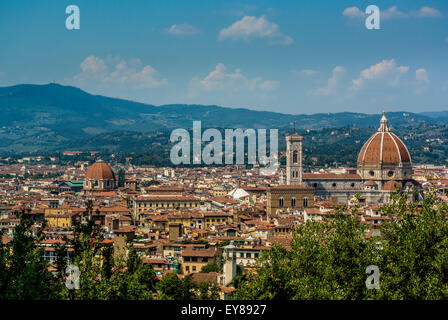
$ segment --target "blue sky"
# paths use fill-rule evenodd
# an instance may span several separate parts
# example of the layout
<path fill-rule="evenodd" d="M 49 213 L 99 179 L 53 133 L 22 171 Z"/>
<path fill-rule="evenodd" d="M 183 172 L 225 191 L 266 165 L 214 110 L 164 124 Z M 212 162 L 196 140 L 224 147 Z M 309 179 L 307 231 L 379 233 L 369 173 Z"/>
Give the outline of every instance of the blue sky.
<path fill-rule="evenodd" d="M 20 1 L 2 0 L 0 6 L 0 87 L 22 83 L 58 83 L 77 86 L 91 93 L 134 100 L 157 105 L 175 103 L 220 105 L 297 114 L 306 113 L 352 111 L 378 114 L 383 108 L 390 111 L 427 111 L 448 110 L 448 1 L 410 1 L 347 1 L 343 0 L 289 1 L 204 1 L 200 0 L 180 1 L 163 0 L 157 1 L 72 0 L 68 1 Z M 381 9 L 380 30 L 368 30 L 365 26 L 365 8 L 373 3 Z M 65 7 L 76 4 L 80 10 L 80 30 L 67 30 Z"/>

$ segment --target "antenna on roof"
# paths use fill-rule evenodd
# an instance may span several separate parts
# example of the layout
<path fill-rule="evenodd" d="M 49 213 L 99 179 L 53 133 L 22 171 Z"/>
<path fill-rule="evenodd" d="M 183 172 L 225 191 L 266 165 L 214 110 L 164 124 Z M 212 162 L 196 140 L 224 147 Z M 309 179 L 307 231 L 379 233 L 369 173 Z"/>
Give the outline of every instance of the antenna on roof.
<path fill-rule="evenodd" d="M 295 129 L 296 120 L 293 120 L 291 123 L 292 126 L 293 124 L 293 132 L 294 134 L 296 130 Z"/>

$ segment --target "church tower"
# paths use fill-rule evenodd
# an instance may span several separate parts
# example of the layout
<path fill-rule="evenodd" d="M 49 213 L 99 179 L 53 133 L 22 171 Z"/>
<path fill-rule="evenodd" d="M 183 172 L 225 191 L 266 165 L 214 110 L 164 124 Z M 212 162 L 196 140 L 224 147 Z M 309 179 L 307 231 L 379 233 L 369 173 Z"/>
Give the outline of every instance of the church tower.
<path fill-rule="evenodd" d="M 286 181 L 287 185 L 302 185 L 302 147 L 303 137 L 295 133 L 286 136 L 286 152 L 287 156 L 286 171 Z"/>

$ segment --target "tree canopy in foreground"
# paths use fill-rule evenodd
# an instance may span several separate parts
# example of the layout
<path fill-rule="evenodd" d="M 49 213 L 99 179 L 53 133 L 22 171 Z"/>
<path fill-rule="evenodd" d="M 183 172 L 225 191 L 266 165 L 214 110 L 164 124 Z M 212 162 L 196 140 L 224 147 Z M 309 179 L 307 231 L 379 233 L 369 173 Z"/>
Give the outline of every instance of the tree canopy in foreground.
<path fill-rule="evenodd" d="M 253 272 L 247 275 L 246 281 L 239 281 L 238 287 L 233 297 L 238 299 L 448 299 L 448 206 L 437 199 L 435 192 L 430 192 L 420 204 L 407 201 L 409 194 L 392 194 L 391 203 L 381 208 L 391 219 L 382 223 L 380 227 L 381 236 L 366 238 L 366 226 L 360 221 L 357 208 L 352 209 L 342 208 L 330 219 L 324 223 L 320 222 L 308 222 L 297 227 L 293 235 L 289 251 L 278 245 L 261 255 Z M 366 289 L 366 267 L 373 264 L 379 267 L 380 285 L 378 289 Z"/>

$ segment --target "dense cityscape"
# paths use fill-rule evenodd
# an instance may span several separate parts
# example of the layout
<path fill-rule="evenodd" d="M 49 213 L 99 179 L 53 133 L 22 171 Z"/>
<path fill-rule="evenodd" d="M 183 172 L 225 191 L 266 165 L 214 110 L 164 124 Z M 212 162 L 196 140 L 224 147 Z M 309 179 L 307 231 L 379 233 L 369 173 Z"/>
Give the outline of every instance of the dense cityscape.
<path fill-rule="evenodd" d="M 409 202 L 420 203 L 427 193 L 433 192 L 439 202 L 448 203 L 448 168 L 427 164 L 412 165 L 410 154 L 404 143 L 390 130 L 387 118 L 384 113 L 378 131 L 366 141 L 359 154 L 357 169 L 341 165 L 302 173 L 302 137 L 296 134 L 288 134 L 286 145 L 287 165 L 271 175 L 262 174 L 259 166 L 231 165 L 213 167 L 170 167 L 138 166 L 127 163 L 106 163 L 93 151 L 84 155 L 91 157 L 92 161 L 78 161 L 70 165 L 38 164 L 45 159 L 41 156 L 23 157 L 8 165 L 9 158 L 2 159 L 0 188 L 2 247 L 7 248 L 15 239 L 15 228 L 27 219 L 31 222 L 28 229 L 42 234 L 32 241 L 51 275 L 68 279 L 64 269 L 73 262 L 76 238 L 80 238 L 79 227 L 91 225 L 89 238 L 98 240 L 99 251 L 93 251 L 99 262 L 98 267 L 103 268 L 108 258 L 114 267 L 120 259 L 125 263 L 132 258 L 153 272 L 151 298 L 168 298 L 160 283 L 174 275 L 180 280 L 187 278 L 195 285 L 205 285 L 203 299 L 228 299 L 232 297 L 240 280 L 253 274 L 260 256 L 278 246 L 290 251 L 295 228 L 314 222 L 327 223 L 336 217 L 338 211 L 357 207 L 355 219 L 365 227 L 364 236 L 381 244 L 381 225 L 397 218 L 387 214 L 383 206 L 394 201 L 392 194 L 405 194 Z M 76 156 L 84 152 L 71 150 L 63 152 L 65 156 Z M 104 254 L 105 248 L 112 248 L 111 257 Z"/>
<path fill-rule="evenodd" d="M 428 311 L 427 299 L 435 305 L 448 301 L 448 0 L 368 0 L 268 1 L 258 0 L 44 1 L 4 1 L 0 1 L 0 248 L 0 301 L 2 313 L 22 311 L 59 317 L 80 313 L 81 317 L 97 318 L 82 307 L 88 306 L 102 318 L 124 312 L 128 318 L 141 307 L 145 317 L 161 312 L 164 319 L 300 317 L 308 311 L 316 317 L 323 311 L 344 315 L 384 317 L 384 304 Z"/>

